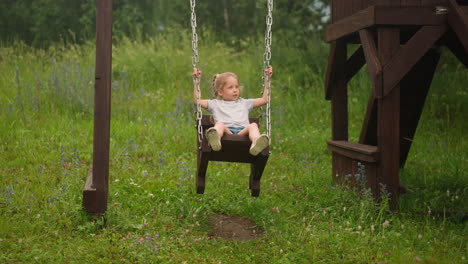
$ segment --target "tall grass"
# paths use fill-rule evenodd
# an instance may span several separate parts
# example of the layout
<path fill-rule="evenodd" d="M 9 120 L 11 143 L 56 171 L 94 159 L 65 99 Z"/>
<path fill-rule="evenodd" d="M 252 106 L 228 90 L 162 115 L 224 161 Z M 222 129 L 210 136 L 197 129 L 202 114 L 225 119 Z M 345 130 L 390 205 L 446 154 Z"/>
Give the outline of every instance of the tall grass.
<path fill-rule="evenodd" d="M 112 263 L 365 263 L 466 263 L 467 146 L 465 117 L 467 113 L 466 72 L 448 56 L 434 81 L 406 167 L 401 173 L 401 181 L 410 191 L 401 197 L 399 213 L 390 212 L 385 203 L 377 204 L 365 193 L 360 195 L 333 185 L 331 181 L 331 160 L 325 142 L 330 136 L 330 105 L 324 98 L 323 87 L 328 49 L 327 45 L 315 40 L 301 46 L 280 37 L 274 40 L 273 59 L 274 72 L 272 97 L 273 141 L 272 154 L 263 176 L 261 197 L 251 198 L 248 189 L 249 166 L 241 164 L 209 163 L 206 195 L 195 195 L 194 190 L 196 136 L 192 100 L 190 33 L 173 31 L 146 41 L 123 39 L 113 49 L 112 109 L 109 207 L 106 217 L 92 221 L 81 211 L 81 194 L 92 157 L 94 44 L 90 42 L 80 46 L 53 47 L 46 52 L 20 45 L 0 48 L 0 258 L 3 263 L 78 263 L 97 262 Z M 263 43 L 244 43 L 240 49 L 234 49 L 218 41 L 214 34 L 206 33 L 200 40 L 200 68 L 203 72 L 202 97 L 210 97 L 210 75 L 225 71 L 236 72 L 245 88 L 244 97 L 260 96 Z M 240 215 L 252 219 L 266 231 L 264 236 L 253 241 L 237 242 L 210 237 L 209 218 L 216 214 Z M 364 69 L 350 84 L 350 133 L 357 136 L 370 89 Z"/>

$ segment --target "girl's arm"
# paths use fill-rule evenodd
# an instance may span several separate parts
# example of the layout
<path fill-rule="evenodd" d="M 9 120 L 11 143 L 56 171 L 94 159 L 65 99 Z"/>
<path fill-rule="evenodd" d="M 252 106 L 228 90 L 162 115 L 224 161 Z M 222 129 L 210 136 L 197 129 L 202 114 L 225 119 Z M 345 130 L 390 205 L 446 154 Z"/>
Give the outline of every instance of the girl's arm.
<path fill-rule="evenodd" d="M 254 108 L 257 107 L 267 104 L 268 100 L 268 90 L 267 88 L 270 84 L 270 80 L 273 73 L 273 69 L 271 65 L 264 71 L 264 85 L 263 96 L 260 98 L 258 98 L 254 99 L 253 106 Z"/>
<path fill-rule="evenodd" d="M 194 95 L 193 102 L 196 106 L 197 102 L 197 98 L 200 96 L 200 104 L 202 108 L 207 109 L 208 107 L 208 101 L 206 100 L 202 100 L 198 90 L 196 85 L 194 81 Z M 200 71 L 196 68 L 194 68 L 193 71 L 193 76 L 196 77 L 198 77 L 200 81 L 201 79 L 202 72 Z"/>

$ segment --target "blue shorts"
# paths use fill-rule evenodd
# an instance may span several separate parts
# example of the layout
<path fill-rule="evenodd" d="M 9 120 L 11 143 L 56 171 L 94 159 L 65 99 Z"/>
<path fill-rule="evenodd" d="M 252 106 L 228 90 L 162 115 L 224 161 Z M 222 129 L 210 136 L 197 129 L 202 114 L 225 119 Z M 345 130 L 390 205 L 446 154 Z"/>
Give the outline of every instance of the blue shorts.
<path fill-rule="evenodd" d="M 234 134 L 237 134 L 245 128 L 246 127 L 237 127 L 230 126 L 226 127 Z"/>

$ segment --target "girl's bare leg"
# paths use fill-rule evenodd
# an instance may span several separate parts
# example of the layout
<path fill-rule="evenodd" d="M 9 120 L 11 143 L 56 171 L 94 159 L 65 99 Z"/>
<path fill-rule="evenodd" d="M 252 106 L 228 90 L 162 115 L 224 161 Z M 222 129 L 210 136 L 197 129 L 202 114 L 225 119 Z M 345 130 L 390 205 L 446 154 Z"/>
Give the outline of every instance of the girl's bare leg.
<path fill-rule="evenodd" d="M 248 134 L 250 140 L 254 143 L 255 143 L 256 139 L 260 136 L 260 132 L 257 123 L 252 123 L 250 124 L 238 133 L 240 135 L 244 135 Z"/>
<path fill-rule="evenodd" d="M 222 137 L 225 133 L 232 134 L 228 128 L 227 128 L 223 122 L 216 122 L 215 126 L 214 127 L 218 133 L 219 137 L 222 138 Z"/>
<path fill-rule="evenodd" d="M 242 135 L 248 134 L 250 139 L 252 143 L 250 150 L 250 154 L 255 156 L 257 155 L 267 147 L 268 147 L 269 143 L 269 139 L 267 135 L 261 135 L 257 124 L 255 123 L 251 123 L 251 124 L 238 133 Z"/>

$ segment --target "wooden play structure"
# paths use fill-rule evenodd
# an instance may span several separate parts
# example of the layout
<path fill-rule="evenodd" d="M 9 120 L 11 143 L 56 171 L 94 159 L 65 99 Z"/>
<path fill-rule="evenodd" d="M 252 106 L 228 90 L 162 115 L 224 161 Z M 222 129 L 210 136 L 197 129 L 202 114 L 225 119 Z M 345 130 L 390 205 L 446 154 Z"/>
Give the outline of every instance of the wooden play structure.
<path fill-rule="evenodd" d="M 326 99 L 331 101 L 332 123 L 332 139 L 326 143 L 332 152 L 332 177 L 336 182 L 353 184 L 354 179 L 348 175 L 357 175 L 362 167 L 366 170 L 366 187 L 371 189 L 376 198 L 384 187 L 390 195 L 392 208 L 396 208 L 401 187 L 399 183 L 399 169 L 405 165 L 411 145 L 440 56 L 440 47 L 445 46 L 461 61 L 464 66 L 468 68 L 468 1 L 446 0 L 331 0 L 331 23 L 326 30 L 326 41 L 331 43 L 325 87 Z M 347 84 L 365 63 L 372 86 L 372 93 L 369 99 L 358 143 L 348 141 L 348 109 Z M 347 53 L 349 44 L 358 44 L 358 49 L 349 57 Z"/>

